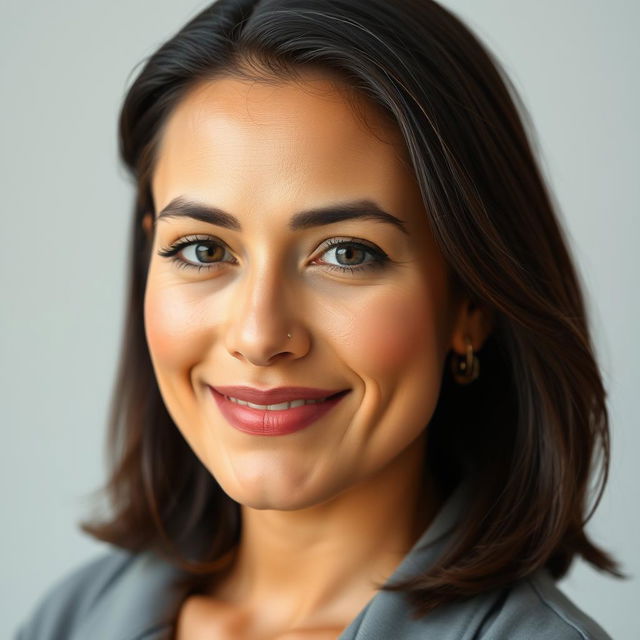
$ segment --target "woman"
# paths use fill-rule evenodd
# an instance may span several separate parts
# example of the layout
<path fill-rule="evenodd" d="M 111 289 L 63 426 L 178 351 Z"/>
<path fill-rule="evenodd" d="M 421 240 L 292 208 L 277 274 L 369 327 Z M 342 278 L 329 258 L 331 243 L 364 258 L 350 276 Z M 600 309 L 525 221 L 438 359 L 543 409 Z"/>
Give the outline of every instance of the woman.
<path fill-rule="evenodd" d="M 594 355 L 578 277 L 514 103 L 516 96 L 497 63 L 461 22 L 434 2 L 422 0 L 221 0 L 209 6 L 152 55 L 126 95 L 120 118 L 121 155 L 136 184 L 128 320 L 111 421 L 112 474 L 106 489 L 114 510 L 109 520 L 84 524 L 82 529 L 115 549 L 78 568 L 47 594 L 18 634 L 18 638 L 324 639 L 465 638 L 608 638 L 607 634 L 554 586 L 577 556 L 614 575 L 621 575 L 614 560 L 590 541 L 584 528 L 605 487 L 609 456 L 606 395 Z M 599 490 L 590 506 L 588 484 L 599 464 Z"/>

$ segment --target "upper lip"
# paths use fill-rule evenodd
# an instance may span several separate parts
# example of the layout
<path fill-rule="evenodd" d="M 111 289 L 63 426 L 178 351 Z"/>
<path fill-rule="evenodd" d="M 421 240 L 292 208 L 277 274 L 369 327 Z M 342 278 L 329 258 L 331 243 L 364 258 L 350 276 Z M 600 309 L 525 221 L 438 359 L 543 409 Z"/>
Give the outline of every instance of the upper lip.
<path fill-rule="evenodd" d="M 212 388 L 220 394 L 256 404 L 262 404 L 266 405 L 286 402 L 298 399 L 316 399 L 328 397 L 345 390 L 336 390 L 291 386 L 274 388 L 266 390 L 261 390 L 247 386 L 213 386 Z"/>

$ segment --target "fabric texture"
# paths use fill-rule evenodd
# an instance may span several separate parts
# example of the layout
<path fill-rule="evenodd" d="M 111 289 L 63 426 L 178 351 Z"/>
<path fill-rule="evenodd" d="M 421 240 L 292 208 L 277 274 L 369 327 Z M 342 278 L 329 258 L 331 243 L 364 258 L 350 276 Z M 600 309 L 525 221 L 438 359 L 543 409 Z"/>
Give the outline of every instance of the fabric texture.
<path fill-rule="evenodd" d="M 114 548 L 70 571 L 46 591 L 14 635 L 15 640 L 169 640 L 173 631 L 173 616 L 184 596 L 173 585 L 174 578 L 182 575 L 181 571 L 150 552 L 132 553 Z M 411 618 L 411 607 L 402 593 L 378 591 L 341 634 L 339 640 L 611 640 L 610 636 L 593 620 L 577 607 L 560 591 L 547 571 L 542 569 L 508 588 L 487 592 L 465 601 L 444 606 L 417 620 Z M 433 563 L 463 517 L 471 494 L 469 485 L 461 485 L 452 495 L 388 580 L 389 582 L 418 573 Z"/>

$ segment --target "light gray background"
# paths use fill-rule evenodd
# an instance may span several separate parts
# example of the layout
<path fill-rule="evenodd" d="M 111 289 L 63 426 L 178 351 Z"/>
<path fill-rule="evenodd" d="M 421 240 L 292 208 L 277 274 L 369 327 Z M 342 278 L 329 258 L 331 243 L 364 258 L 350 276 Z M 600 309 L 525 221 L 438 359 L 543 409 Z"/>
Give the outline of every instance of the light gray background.
<path fill-rule="evenodd" d="M 83 497 L 103 481 L 106 410 L 114 374 L 123 316 L 126 247 L 132 190 L 116 160 L 116 116 L 134 66 L 208 2 L 191 0 L 68 0 L 61 2 L 0 0 L 0 124 L 1 236 L 0 387 L 3 421 L 0 475 L 3 511 L 0 541 L 2 551 L 0 637 L 7 637 L 51 582 L 104 548 L 78 530 L 75 523 L 88 513 Z M 639 638 L 640 502 L 638 460 L 640 449 L 637 410 L 640 357 L 637 332 L 639 307 L 639 132 L 640 4 L 634 0 L 448 0 L 443 3 L 466 20 L 502 60 L 528 106 L 539 136 L 541 163 L 557 198 L 587 290 L 596 342 L 609 394 L 613 440 L 612 473 L 607 493 L 589 528 L 594 539 L 621 559 L 633 579 L 625 582 L 603 576 L 579 562 L 561 587 L 617 639 Z"/>

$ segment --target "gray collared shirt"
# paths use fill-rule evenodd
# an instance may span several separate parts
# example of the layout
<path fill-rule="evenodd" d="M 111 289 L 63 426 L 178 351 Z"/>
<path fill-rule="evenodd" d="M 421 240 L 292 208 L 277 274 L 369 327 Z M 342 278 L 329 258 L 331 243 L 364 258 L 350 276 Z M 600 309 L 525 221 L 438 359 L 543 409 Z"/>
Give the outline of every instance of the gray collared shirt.
<path fill-rule="evenodd" d="M 15 640 L 169 640 L 173 631 L 175 614 L 184 594 L 178 593 L 171 581 L 180 574 L 179 570 L 150 552 L 132 553 L 114 548 L 69 572 L 44 594 L 16 633 Z M 610 636 L 594 621 L 572 603 L 557 587 L 547 571 L 542 569 L 507 588 L 486 592 L 465 601 L 444 606 L 417 620 L 412 619 L 410 605 L 401 592 L 378 591 L 341 634 L 339 640 L 611 640 Z M 465 512 L 465 506 L 470 497 L 468 485 L 463 484 L 451 496 L 397 568 L 388 581 L 418 573 L 433 563 Z"/>

